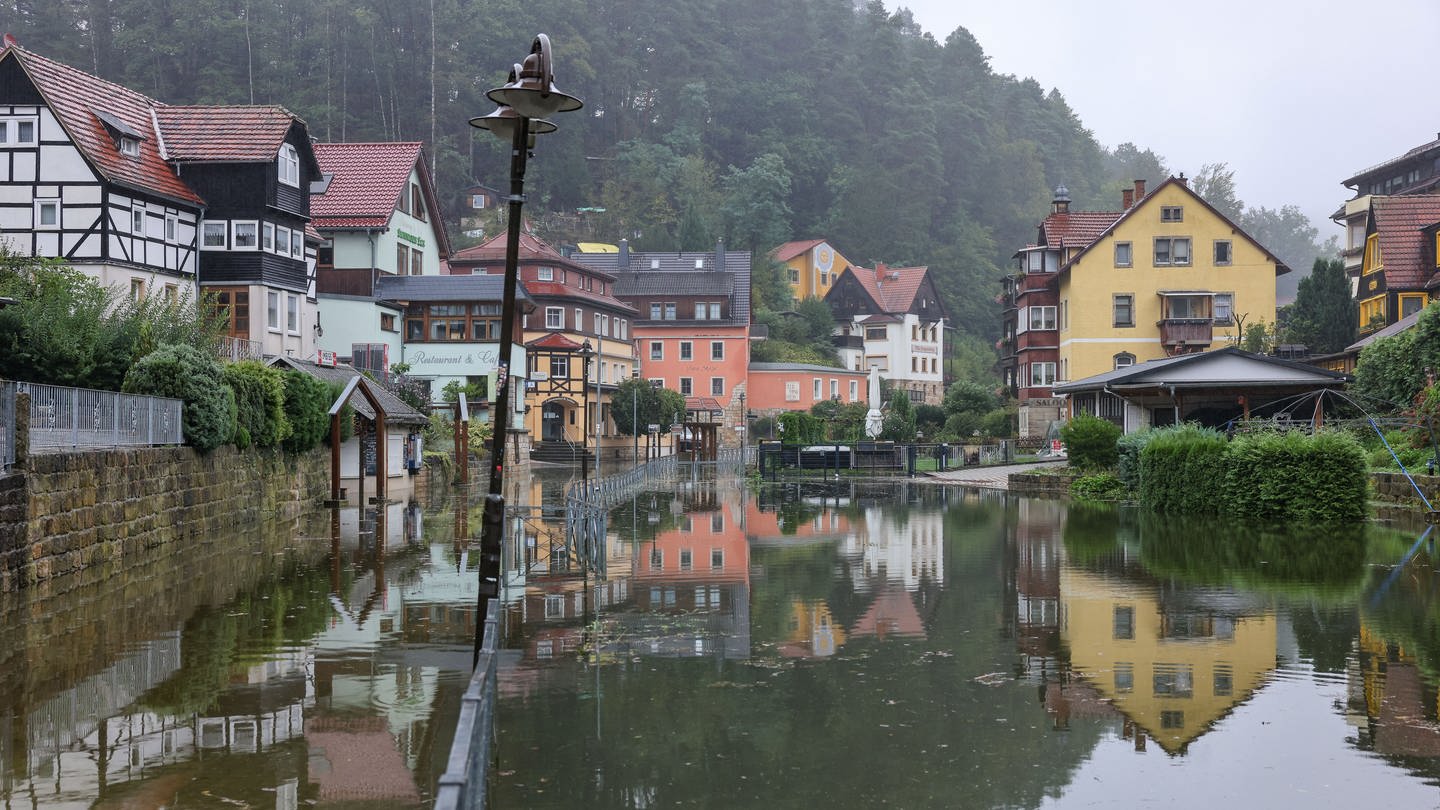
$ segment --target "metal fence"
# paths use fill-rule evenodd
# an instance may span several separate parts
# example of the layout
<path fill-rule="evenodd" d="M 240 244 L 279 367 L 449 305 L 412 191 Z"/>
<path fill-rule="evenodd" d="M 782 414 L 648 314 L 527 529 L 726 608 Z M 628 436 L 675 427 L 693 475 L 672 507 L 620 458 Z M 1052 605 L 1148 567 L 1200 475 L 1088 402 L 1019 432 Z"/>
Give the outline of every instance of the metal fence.
<path fill-rule="evenodd" d="M 182 401 L 174 399 L 21 382 L 15 384 L 18 391 L 30 394 L 29 448 L 31 453 L 54 452 L 71 449 L 182 444 Z"/>
<path fill-rule="evenodd" d="M 6 470 L 15 463 L 15 431 L 16 427 L 15 410 L 16 385 L 12 382 L 0 381 L 0 472 Z"/>
<path fill-rule="evenodd" d="M 462 699 L 462 704 L 445 772 L 439 778 L 434 806 L 435 810 L 464 810 L 485 808 L 488 775 L 493 747 L 499 636 L 499 599 L 491 599 L 485 617 L 483 641 L 478 661 Z"/>
<path fill-rule="evenodd" d="M 264 360 L 263 344 L 257 341 L 227 336 L 222 336 L 222 340 L 218 354 L 220 360 L 233 363 L 248 360 Z"/>

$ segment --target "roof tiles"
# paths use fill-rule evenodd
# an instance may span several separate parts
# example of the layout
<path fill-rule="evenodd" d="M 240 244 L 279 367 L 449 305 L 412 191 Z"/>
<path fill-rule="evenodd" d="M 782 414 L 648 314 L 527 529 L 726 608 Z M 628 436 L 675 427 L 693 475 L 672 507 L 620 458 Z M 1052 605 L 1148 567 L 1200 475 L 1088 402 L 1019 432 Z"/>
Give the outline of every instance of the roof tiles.
<path fill-rule="evenodd" d="M 319 228 L 383 228 L 387 226 L 400 198 L 400 194 L 408 189 L 409 179 L 419 160 L 422 146 L 420 142 L 393 142 L 389 143 L 315 143 L 314 150 L 322 172 L 334 175 L 325 194 L 312 197 L 311 216 Z"/>
<path fill-rule="evenodd" d="M 1422 289 L 1432 276 L 1434 268 L 1425 266 L 1422 253 L 1423 229 L 1440 221 L 1440 195 L 1405 195 L 1401 196 L 1375 196 L 1371 202 L 1371 221 L 1378 238 L 1386 285 L 1390 289 Z"/>
<path fill-rule="evenodd" d="M 296 117 L 281 106 L 180 106 L 158 105 L 156 111 L 168 159 L 181 162 L 261 162 L 275 159 L 288 132 Z"/>
<path fill-rule="evenodd" d="M 1103 234 L 1118 220 L 1123 216 L 1124 212 L 1068 212 L 1051 214 L 1040 224 L 1045 245 L 1052 248 L 1088 246 Z"/>

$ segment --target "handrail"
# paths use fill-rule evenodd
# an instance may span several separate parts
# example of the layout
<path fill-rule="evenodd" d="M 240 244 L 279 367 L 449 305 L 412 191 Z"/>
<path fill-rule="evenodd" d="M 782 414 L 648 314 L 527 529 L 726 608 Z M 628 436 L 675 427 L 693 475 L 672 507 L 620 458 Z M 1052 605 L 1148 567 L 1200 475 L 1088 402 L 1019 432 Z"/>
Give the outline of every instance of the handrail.
<path fill-rule="evenodd" d="M 463 696 L 455 733 L 445 771 L 438 779 L 434 810 L 458 810 L 485 807 L 494 739 L 497 669 L 499 653 L 499 601 L 491 599 L 484 620 L 484 641 L 479 654 L 479 660 Z"/>

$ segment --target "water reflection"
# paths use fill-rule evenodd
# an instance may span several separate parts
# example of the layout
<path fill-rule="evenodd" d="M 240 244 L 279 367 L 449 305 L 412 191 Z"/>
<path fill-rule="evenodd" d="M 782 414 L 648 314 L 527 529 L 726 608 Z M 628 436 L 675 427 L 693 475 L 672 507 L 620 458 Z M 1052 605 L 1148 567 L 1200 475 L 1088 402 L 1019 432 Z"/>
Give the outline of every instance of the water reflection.
<path fill-rule="evenodd" d="M 468 510 L 444 499 L 426 507 L 413 503 L 320 512 L 176 548 L 155 549 L 122 570 L 97 570 L 0 599 L 0 807 L 374 806 L 424 806 L 444 763 L 468 672 L 475 621 L 476 576 L 464 527 Z"/>
<path fill-rule="evenodd" d="M 874 805 L 995 807 L 1122 806 L 1161 801 L 1182 806 L 1343 806 L 1378 795 L 1433 806 L 1440 768 L 1434 544 L 1411 550 L 1416 534 L 1376 527 L 1323 533 L 1179 521 L 1129 511 L 912 485 L 835 482 L 750 490 L 736 480 L 693 481 L 676 492 L 645 493 L 612 513 L 608 576 L 597 580 L 565 561 L 512 579 L 505 595 L 510 641 L 518 656 L 503 667 L 497 804 L 504 806 L 602 807 L 795 805 L 811 801 Z"/>

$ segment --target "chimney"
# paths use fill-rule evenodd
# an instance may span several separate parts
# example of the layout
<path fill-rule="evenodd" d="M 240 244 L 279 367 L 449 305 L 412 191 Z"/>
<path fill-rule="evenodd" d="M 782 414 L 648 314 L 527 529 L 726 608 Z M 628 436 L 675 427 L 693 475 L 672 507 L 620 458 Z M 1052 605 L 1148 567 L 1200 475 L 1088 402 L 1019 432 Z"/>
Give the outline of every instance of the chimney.
<path fill-rule="evenodd" d="M 717 240 L 715 252 L 714 270 L 722 272 L 725 268 L 725 254 L 723 238 Z"/>
<path fill-rule="evenodd" d="M 1176 179 L 1182 185 L 1188 187 L 1188 179 L 1182 171 Z"/>
<path fill-rule="evenodd" d="M 623 238 L 619 241 L 618 250 L 617 269 L 621 271 L 629 271 L 629 249 L 628 240 Z"/>
<path fill-rule="evenodd" d="M 1145 196 L 1146 190 L 1146 180 L 1142 179 L 1136 179 L 1134 182 L 1134 198 L 1137 203 Z"/>
<path fill-rule="evenodd" d="M 1134 202 L 1134 193 L 1133 189 L 1122 189 L 1122 210 L 1129 210 L 1132 206 Z"/>

